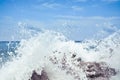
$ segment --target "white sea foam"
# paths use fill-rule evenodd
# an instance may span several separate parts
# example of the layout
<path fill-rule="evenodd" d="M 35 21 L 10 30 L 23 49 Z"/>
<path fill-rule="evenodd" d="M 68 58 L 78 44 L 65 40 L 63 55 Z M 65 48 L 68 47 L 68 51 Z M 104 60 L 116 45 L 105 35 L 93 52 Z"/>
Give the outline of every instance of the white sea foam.
<path fill-rule="evenodd" d="M 73 67 L 72 62 L 71 53 L 77 54 L 76 59 L 80 57 L 82 60 L 87 62 L 90 61 L 94 61 L 98 62 L 102 61 L 106 62 L 112 67 L 118 70 L 120 70 L 120 51 L 119 53 L 120 45 L 120 31 L 116 32 L 110 36 L 102 40 L 96 40 L 98 41 L 92 40 L 87 41 L 80 43 L 76 43 L 73 41 L 67 40 L 64 36 L 59 33 L 51 31 L 45 31 L 41 33 L 38 33 L 28 39 L 25 39 L 21 40 L 20 45 L 16 51 L 18 54 L 18 56 L 12 59 L 14 60 L 11 61 L 6 63 L 0 70 L 0 80 L 28 80 L 32 74 L 32 71 L 36 69 L 37 73 L 41 74 L 41 70 L 44 68 L 48 74 L 48 76 L 50 79 L 51 80 L 75 80 L 74 76 L 73 76 L 66 74 L 66 71 L 59 69 L 61 68 L 57 67 L 62 65 L 60 63 L 56 65 L 52 64 L 49 59 L 52 56 L 56 56 L 60 61 L 63 57 L 65 52 L 67 62 L 74 70 L 79 75 L 81 80 L 87 80 L 85 73 L 81 70 L 78 70 L 74 65 Z M 112 80 L 118 80 L 120 79 L 120 75 L 119 74 L 116 76 L 112 77 Z M 55 54 L 52 52 L 57 51 L 58 54 Z M 63 53 L 64 54 L 59 54 L 59 53 Z M 75 63 L 77 63 L 76 61 Z"/>

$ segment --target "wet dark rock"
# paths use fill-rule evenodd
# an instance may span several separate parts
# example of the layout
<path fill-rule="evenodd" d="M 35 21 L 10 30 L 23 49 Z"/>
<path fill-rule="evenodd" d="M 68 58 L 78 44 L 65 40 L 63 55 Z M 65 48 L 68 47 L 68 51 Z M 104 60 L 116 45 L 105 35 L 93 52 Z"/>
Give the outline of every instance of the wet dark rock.
<path fill-rule="evenodd" d="M 84 73 L 85 73 L 88 80 L 110 80 L 111 77 L 116 75 L 117 73 L 117 71 L 113 68 L 111 68 L 111 67 L 106 64 L 108 63 L 102 62 L 86 62 L 81 59 L 81 57 L 76 57 L 78 56 L 74 53 L 70 52 L 71 56 L 70 57 L 72 58 L 71 61 L 67 60 L 68 59 L 68 55 L 67 57 L 66 53 L 62 53 L 62 52 L 60 53 L 64 55 L 62 57 L 60 60 L 58 57 L 57 58 L 55 54 L 54 55 L 49 57 L 50 62 L 53 64 L 58 66 L 58 69 L 64 70 L 66 73 L 67 74 L 72 76 L 75 80 L 83 80 L 83 78 L 81 79 L 81 75 L 79 73 L 81 70 L 82 69 Z M 44 71 L 46 70 L 42 70 L 41 74 L 36 73 L 36 71 L 33 71 L 32 75 L 30 80 L 49 80 L 49 79 L 46 72 Z M 56 51 L 53 52 L 56 53 L 60 54 L 59 53 L 61 52 Z M 70 66 L 71 65 L 73 66 Z"/>
<path fill-rule="evenodd" d="M 75 58 L 77 56 L 74 54 L 72 54 L 72 58 Z"/>
<path fill-rule="evenodd" d="M 77 60 L 79 62 L 83 60 L 79 57 Z"/>
<path fill-rule="evenodd" d="M 82 68 L 85 73 L 87 78 L 89 79 L 87 80 L 110 80 L 111 77 L 117 74 L 116 70 L 114 68 L 110 68 L 106 63 L 100 62 L 99 63 L 95 62 L 80 62 L 81 65 L 77 66 L 81 68 Z M 46 72 L 44 71 L 46 70 L 42 70 L 41 74 L 39 74 L 35 71 L 34 70 L 31 77 L 32 78 L 28 80 L 49 80 L 49 79 Z M 61 70 L 67 70 L 66 74 L 68 74 L 72 76 L 78 74 L 73 71 L 75 70 L 71 68 L 66 66 L 67 67 Z M 76 76 L 74 76 L 75 78 L 75 80 L 80 80 L 79 77 L 80 75 Z M 65 65 L 64 63 L 63 65 Z"/>
<path fill-rule="evenodd" d="M 43 69 L 40 76 L 37 72 L 36 74 L 36 71 L 33 71 L 31 78 L 31 79 L 28 80 L 49 80 L 47 74 Z"/>
<path fill-rule="evenodd" d="M 117 73 L 114 68 L 110 68 L 110 67 L 102 63 L 90 62 L 85 62 L 81 64 L 83 64 L 83 66 L 82 67 L 84 71 L 85 72 L 88 79 L 89 80 L 109 80 L 111 76 L 117 75 L 115 74 Z"/>

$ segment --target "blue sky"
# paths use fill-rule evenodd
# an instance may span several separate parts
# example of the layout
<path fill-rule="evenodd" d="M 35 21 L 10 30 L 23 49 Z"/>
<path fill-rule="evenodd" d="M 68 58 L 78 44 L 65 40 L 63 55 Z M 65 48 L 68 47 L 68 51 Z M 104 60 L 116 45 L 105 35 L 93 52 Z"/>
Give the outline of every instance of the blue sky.
<path fill-rule="evenodd" d="M 11 40 L 13 36 L 17 39 L 16 40 L 18 39 L 18 35 L 16 35 L 17 31 L 19 32 L 18 23 L 25 23 L 37 29 L 40 28 L 48 29 L 57 31 L 62 33 L 70 39 L 75 40 L 82 40 L 88 38 L 94 37 L 98 35 L 100 36 L 107 35 L 119 29 L 120 27 L 120 0 L 0 0 L 0 40 Z"/>

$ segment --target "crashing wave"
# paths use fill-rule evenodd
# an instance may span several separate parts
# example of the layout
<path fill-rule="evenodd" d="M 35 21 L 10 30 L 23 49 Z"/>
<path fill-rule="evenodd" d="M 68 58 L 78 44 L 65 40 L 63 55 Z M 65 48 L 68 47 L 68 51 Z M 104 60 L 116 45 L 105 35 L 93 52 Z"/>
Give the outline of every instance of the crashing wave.
<path fill-rule="evenodd" d="M 73 41 L 71 41 L 67 40 L 64 36 L 58 33 L 50 31 L 46 31 L 44 32 L 36 35 L 28 39 L 25 39 L 20 42 L 20 45 L 16 51 L 18 54 L 11 62 L 7 62 L 0 70 L 0 79 L 3 80 L 111 80 L 109 79 L 115 80 L 119 80 L 120 60 L 119 54 L 120 44 L 120 33 L 119 31 L 110 36 L 109 37 L 102 40 L 94 41 L 82 42 L 78 44 Z"/>

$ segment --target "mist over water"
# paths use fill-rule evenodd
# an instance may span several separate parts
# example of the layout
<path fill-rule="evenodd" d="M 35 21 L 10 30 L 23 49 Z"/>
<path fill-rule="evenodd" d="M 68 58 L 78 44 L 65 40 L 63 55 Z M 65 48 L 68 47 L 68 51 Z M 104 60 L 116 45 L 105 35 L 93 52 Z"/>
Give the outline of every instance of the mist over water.
<path fill-rule="evenodd" d="M 51 80 L 78 80 L 73 77 L 75 76 L 67 75 L 65 71 L 60 69 L 59 67 L 61 67 L 61 63 L 59 63 L 56 65 L 52 64 L 50 61 L 50 57 L 54 56 L 58 58 L 58 62 L 59 60 L 60 62 L 64 55 L 66 55 L 66 60 L 69 65 L 73 68 L 75 69 L 75 71 L 81 76 L 79 76 L 81 80 L 87 80 L 85 73 L 81 70 L 79 70 L 74 66 L 72 64 L 71 52 L 77 55 L 76 58 L 81 58 L 82 61 L 89 62 L 89 61 L 94 62 L 106 62 L 110 67 L 114 68 L 119 71 L 120 69 L 120 51 L 119 53 L 120 45 L 120 30 L 118 30 L 112 34 L 105 38 L 100 40 L 86 40 L 78 43 L 74 42 L 76 41 L 70 40 L 65 36 L 62 34 L 58 32 L 47 30 L 39 30 L 39 31 L 28 29 L 22 28 L 20 33 L 22 38 L 19 43 L 19 46 L 16 46 L 13 51 L 5 51 L 6 55 L 11 52 L 13 53 L 9 54 L 10 55 L 11 55 L 10 59 L 6 60 L 2 65 L 0 69 L 0 79 L 3 80 L 26 80 L 30 79 L 33 70 L 36 70 L 37 72 L 37 73 L 41 74 L 41 70 L 44 68 L 48 74 L 48 76 L 50 79 Z M 117 75 L 112 77 L 111 80 L 119 80 L 120 78 L 120 74 L 118 73 Z M 0 56 L 1 60 L 2 58 L 4 56 Z M 5 56 L 8 57 L 10 56 Z"/>

